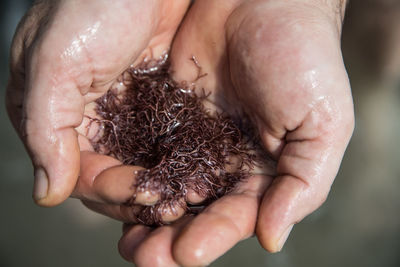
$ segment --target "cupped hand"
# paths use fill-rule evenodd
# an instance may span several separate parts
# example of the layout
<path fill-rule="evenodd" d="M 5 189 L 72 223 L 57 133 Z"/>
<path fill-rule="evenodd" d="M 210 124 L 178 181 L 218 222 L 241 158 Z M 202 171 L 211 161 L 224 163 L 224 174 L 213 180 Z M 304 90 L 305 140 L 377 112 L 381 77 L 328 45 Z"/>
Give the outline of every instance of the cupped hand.
<path fill-rule="evenodd" d="M 122 256 L 140 266 L 200 266 L 208 264 L 223 254 L 241 240 L 256 234 L 262 246 L 272 253 L 281 249 L 293 226 L 325 201 L 337 172 L 354 127 L 353 105 L 348 78 L 343 62 L 340 47 L 341 24 L 345 1 L 261 1 L 222 1 L 202 0 L 194 3 L 182 24 L 174 41 L 171 53 L 172 65 L 177 80 L 195 80 L 198 75 L 198 68 L 189 59 L 194 55 L 201 66 L 201 72 L 209 74 L 196 82 L 198 86 L 212 92 L 213 101 L 228 111 L 240 109 L 245 110 L 256 124 L 266 149 L 276 161 L 276 169 L 265 175 L 255 175 L 229 195 L 223 197 L 212 204 L 196 217 L 186 217 L 169 226 L 160 227 L 155 230 L 139 225 L 132 226 L 126 225 L 119 246 Z"/>
<path fill-rule="evenodd" d="M 353 109 L 349 85 L 340 50 L 341 6 L 339 0 L 325 1 L 248 1 L 238 0 L 222 1 L 202 0 L 194 3 L 182 24 L 175 39 L 171 55 L 175 78 L 179 80 L 195 80 L 199 70 L 190 59 L 195 56 L 207 76 L 197 81 L 197 86 L 212 92 L 213 102 L 228 111 L 245 110 L 257 126 L 265 148 L 276 161 L 277 168 L 252 177 L 233 192 L 217 201 L 196 217 L 185 217 L 170 225 L 152 229 L 139 225 L 125 227 L 119 246 L 122 255 L 140 266 L 206 265 L 224 253 L 239 241 L 256 233 L 262 245 L 271 252 L 280 250 L 293 225 L 322 204 L 327 196 L 353 129 Z M 84 200 L 90 208 L 123 221 L 134 221 L 131 211 L 118 205 L 133 193 L 129 190 L 134 166 L 123 166 L 115 159 L 94 153 L 88 140 L 91 136 L 85 116 L 94 117 L 93 101 L 103 94 L 124 70 L 152 53 L 156 57 L 168 48 L 190 1 L 121 1 L 110 3 L 106 1 L 39 1 L 30 11 L 22 22 L 14 39 L 11 57 L 11 76 L 7 93 L 7 107 L 13 123 L 31 155 L 36 175 L 34 198 L 40 205 L 54 205 L 60 203 L 75 189 L 74 195 Z M 125 177 L 118 185 L 112 180 L 114 176 Z M 143 196 L 143 202 L 152 201 Z"/>
<path fill-rule="evenodd" d="M 126 167 L 117 168 L 122 164 L 118 160 L 94 153 L 89 140 L 91 133 L 87 131 L 88 120 L 86 116 L 94 116 L 93 101 L 105 93 L 120 74 L 132 64 L 142 61 L 144 57 L 159 56 L 168 49 L 178 26 L 190 3 L 189 0 L 170 1 L 158 0 L 143 1 L 135 0 L 120 0 L 116 1 L 96 0 L 83 1 L 77 0 L 42 0 L 35 3 L 20 23 L 13 41 L 10 59 L 10 77 L 7 90 L 6 105 L 12 122 L 29 153 L 35 169 L 35 177 L 33 197 L 39 205 L 50 206 L 58 204 L 67 198 L 76 187 L 75 197 L 95 201 L 108 201 L 109 195 L 93 190 L 95 178 L 99 176 L 105 177 L 98 187 L 102 188 L 109 176 L 124 175 Z M 132 179 L 131 171 L 126 179 Z M 77 186 L 78 174 L 81 178 Z"/>

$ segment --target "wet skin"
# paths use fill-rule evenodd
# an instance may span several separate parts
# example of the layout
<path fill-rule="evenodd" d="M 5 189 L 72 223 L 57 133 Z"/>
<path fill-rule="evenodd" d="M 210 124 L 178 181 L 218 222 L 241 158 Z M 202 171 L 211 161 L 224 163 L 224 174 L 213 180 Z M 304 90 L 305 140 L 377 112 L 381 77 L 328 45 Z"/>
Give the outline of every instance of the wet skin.
<path fill-rule="evenodd" d="M 12 122 L 29 151 L 36 171 L 34 198 L 39 205 L 50 206 L 58 204 L 71 195 L 81 199 L 89 208 L 125 222 L 134 220 L 132 213 L 121 205 L 132 193 L 132 188 L 125 186 L 132 182 L 132 172 L 140 167 L 124 166 L 116 159 L 94 153 L 86 135 L 84 115 L 93 115 L 93 100 L 102 95 L 126 68 L 141 61 L 145 56 L 158 56 L 169 47 L 179 24 L 181 25 L 172 44 L 171 57 L 175 78 L 179 80 L 194 80 L 198 70 L 189 59 L 195 54 L 207 76 L 198 81 L 197 85 L 211 91 L 216 101 L 229 111 L 234 107 L 246 110 L 255 122 L 266 148 L 277 162 L 277 168 L 270 170 L 269 175 L 255 175 L 229 195 L 215 202 L 198 216 L 181 218 L 174 223 L 154 230 L 140 225 L 126 225 L 119 246 L 122 256 L 140 266 L 193 266 L 206 265 L 224 253 L 239 241 L 256 234 L 262 246 L 269 251 L 275 252 L 281 249 L 293 225 L 320 206 L 326 198 L 339 166 L 352 132 L 354 123 L 351 92 L 340 49 L 340 35 L 342 12 L 339 1 L 243 1 L 239 0 L 221 1 L 204 0 L 195 2 L 181 23 L 190 1 L 120 1 L 110 6 L 107 1 L 43 1 L 33 7 L 20 25 L 14 39 L 11 57 L 11 73 L 7 94 L 7 106 Z M 144 194 L 137 199 L 139 205 L 152 205 L 158 197 Z M 166 214 L 165 220 L 173 221 L 179 218 Z M 202 201 L 195 195 L 187 201 Z"/>

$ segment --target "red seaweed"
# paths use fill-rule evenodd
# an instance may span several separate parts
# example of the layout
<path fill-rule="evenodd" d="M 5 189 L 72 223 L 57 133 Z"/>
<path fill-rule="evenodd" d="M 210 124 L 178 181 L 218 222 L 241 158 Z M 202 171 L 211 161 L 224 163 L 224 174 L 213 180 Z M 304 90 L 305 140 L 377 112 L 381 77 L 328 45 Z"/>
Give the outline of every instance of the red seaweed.
<path fill-rule="evenodd" d="M 204 91 L 196 94 L 194 86 L 190 86 L 186 83 L 177 83 L 172 78 L 167 54 L 162 59 L 145 61 L 137 67 L 127 69 L 119 79 L 127 89 L 120 93 L 114 86 L 103 96 L 97 100 L 96 112 L 102 119 L 95 119 L 101 126 L 100 138 L 91 141 L 96 151 L 116 158 L 125 164 L 142 166 L 146 170 L 139 171 L 134 186 L 137 192 L 149 191 L 160 196 L 159 202 L 153 206 L 143 207 L 137 218 L 141 223 L 148 225 L 163 225 L 162 215 L 166 208 L 173 210 L 178 205 L 185 209 L 187 213 L 197 213 L 198 207 L 194 205 L 189 205 L 183 200 L 190 189 L 207 200 L 200 206 L 204 206 L 232 191 L 238 183 L 250 175 L 250 171 L 259 160 L 259 153 L 255 152 L 261 150 L 258 139 L 248 122 L 243 116 L 230 116 L 224 112 L 212 112 L 204 107 L 203 101 L 209 97 Z M 233 171 L 228 168 L 233 158 L 240 161 L 239 166 Z M 125 204 L 134 206 L 135 195 Z"/>

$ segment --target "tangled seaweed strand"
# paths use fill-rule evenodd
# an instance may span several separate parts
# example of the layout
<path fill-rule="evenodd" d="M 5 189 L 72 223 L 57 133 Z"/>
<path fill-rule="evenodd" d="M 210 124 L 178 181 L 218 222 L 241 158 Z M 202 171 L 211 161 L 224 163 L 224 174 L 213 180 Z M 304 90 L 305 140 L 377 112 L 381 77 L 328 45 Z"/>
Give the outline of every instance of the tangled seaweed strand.
<path fill-rule="evenodd" d="M 163 60 L 144 62 L 137 68 L 129 68 L 122 76 L 122 81 L 127 89 L 122 93 L 118 93 L 116 89 L 111 89 L 102 97 L 97 100 L 96 112 L 102 119 L 98 120 L 103 131 L 99 140 L 92 142 L 96 151 L 114 157 L 128 165 L 138 165 L 147 169 L 138 172 L 135 187 L 137 192 L 149 191 L 155 194 L 160 194 L 160 200 L 156 205 L 143 208 L 137 217 L 140 222 L 147 225 L 163 225 L 161 215 L 168 208 L 174 212 L 174 207 L 178 205 L 185 209 L 187 213 L 195 213 L 196 207 L 188 207 L 185 200 L 185 196 L 189 188 L 206 199 L 207 204 L 231 191 L 237 183 L 247 177 L 255 162 L 254 148 L 249 137 L 243 134 L 233 119 L 224 113 L 211 114 L 202 104 L 207 95 L 197 96 L 191 87 L 183 84 L 179 84 L 170 77 L 167 55 Z M 232 158 L 241 159 L 240 166 L 234 172 L 226 170 Z M 135 196 L 126 205 L 133 205 Z"/>

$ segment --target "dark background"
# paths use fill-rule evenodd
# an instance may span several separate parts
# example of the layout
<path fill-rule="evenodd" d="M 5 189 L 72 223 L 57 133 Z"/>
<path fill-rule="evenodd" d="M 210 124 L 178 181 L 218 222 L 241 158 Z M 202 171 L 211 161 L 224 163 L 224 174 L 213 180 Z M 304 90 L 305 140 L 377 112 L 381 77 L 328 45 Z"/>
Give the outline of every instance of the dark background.
<path fill-rule="evenodd" d="M 273 255 L 262 250 L 255 238 L 242 242 L 214 263 L 212 267 L 225 266 L 325 266 L 400 266 L 400 93 L 400 0 L 352 0 L 346 16 L 343 39 L 344 56 L 352 84 L 356 114 L 356 129 L 329 197 L 324 206 L 295 227 L 283 251 Z M 57 207 L 48 209 L 35 206 L 31 200 L 32 168 L 28 157 L 10 124 L 5 112 L 4 95 L 8 72 L 8 53 L 11 39 L 17 23 L 29 5 L 30 1 L 18 0 L 1 1 L 0 32 L 0 194 L 0 266 L 129 266 L 118 254 L 116 245 L 121 233 L 120 223 L 88 211 L 77 201 L 72 199 Z"/>

